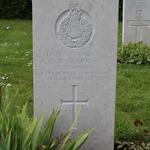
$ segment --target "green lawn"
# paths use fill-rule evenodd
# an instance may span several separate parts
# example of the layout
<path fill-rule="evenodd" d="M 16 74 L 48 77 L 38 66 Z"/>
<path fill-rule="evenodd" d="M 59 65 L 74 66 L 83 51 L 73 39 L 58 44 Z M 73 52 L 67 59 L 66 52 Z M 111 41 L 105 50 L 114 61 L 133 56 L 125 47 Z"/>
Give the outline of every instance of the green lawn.
<path fill-rule="evenodd" d="M 116 106 L 117 104 L 116 113 L 116 136 L 119 138 L 124 139 L 135 138 L 136 133 L 135 129 L 133 125 L 134 120 L 143 120 L 144 123 L 146 128 L 150 130 L 150 66 L 146 66 L 140 65 L 142 66 L 132 65 L 118 65 L 117 87 L 117 101 Z"/>
<path fill-rule="evenodd" d="M 32 101 L 33 97 L 32 86 L 33 82 L 32 81 L 32 27 L 32 22 L 30 21 L 22 21 L 18 20 L 14 21 L 0 20 L 0 78 L 0 82 L 11 83 L 10 92 L 10 100 L 17 104 L 22 105 L 27 101 L 29 102 L 29 112 L 31 115 L 32 111 Z"/>
<path fill-rule="evenodd" d="M 13 20 L 15 21 L 5 20 L 0 20 L 0 78 L 1 76 L 0 82 L 11 83 L 12 86 L 10 87 L 9 94 L 10 99 L 13 103 L 18 104 L 21 106 L 27 101 L 29 102 L 29 114 L 33 114 L 33 92 L 32 88 L 33 83 L 32 78 L 32 21 Z M 133 125 L 134 120 L 139 119 L 143 120 L 145 124 L 146 129 L 150 129 L 150 70 L 150 66 L 146 66 L 140 65 L 142 66 L 134 65 L 118 65 L 117 93 L 116 112 L 116 139 L 132 139 L 137 137 L 137 133 Z M 119 25 L 119 47 L 121 47 L 121 22 Z"/>

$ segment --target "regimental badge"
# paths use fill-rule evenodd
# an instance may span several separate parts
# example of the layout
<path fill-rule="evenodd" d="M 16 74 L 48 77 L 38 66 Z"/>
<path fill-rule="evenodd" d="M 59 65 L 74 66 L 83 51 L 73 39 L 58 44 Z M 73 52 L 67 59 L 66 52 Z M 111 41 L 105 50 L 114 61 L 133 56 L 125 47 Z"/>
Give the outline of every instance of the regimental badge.
<path fill-rule="evenodd" d="M 79 48 L 83 47 L 83 46 L 88 44 L 92 39 L 94 34 L 94 25 L 90 16 L 87 12 L 83 10 L 78 8 L 75 8 L 71 10 L 68 10 L 62 13 L 58 18 L 56 22 L 56 33 L 58 37 L 58 38 L 62 43 L 68 47 L 73 48 Z"/>

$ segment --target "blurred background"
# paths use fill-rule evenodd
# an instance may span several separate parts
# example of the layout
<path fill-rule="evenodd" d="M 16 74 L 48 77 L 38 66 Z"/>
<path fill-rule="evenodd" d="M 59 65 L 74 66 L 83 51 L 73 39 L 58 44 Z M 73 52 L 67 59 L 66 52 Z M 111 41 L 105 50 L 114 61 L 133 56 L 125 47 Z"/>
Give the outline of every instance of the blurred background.
<path fill-rule="evenodd" d="M 5 19 L 32 19 L 32 0 L 0 0 L 0 18 Z M 122 21 L 122 12 L 123 0 L 119 0 L 119 21 Z"/>
<path fill-rule="evenodd" d="M 32 17 L 32 0 L 0 0 L 0 18 L 5 19 L 31 19 Z"/>

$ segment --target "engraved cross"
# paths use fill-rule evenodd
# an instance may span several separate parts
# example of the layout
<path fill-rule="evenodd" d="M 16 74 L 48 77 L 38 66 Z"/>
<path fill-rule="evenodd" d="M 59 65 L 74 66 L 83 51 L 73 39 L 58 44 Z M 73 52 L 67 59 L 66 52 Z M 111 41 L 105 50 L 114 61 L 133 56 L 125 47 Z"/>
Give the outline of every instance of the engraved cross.
<path fill-rule="evenodd" d="M 78 85 L 72 85 L 72 100 L 65 100 L 61 99 L 61 104 L 64 105 L 72 106 L 72 113 L 73 123 L 77 118 L 77 106 L 80 105 L 87 105 L 88 107 L 88 99 L 84 100 L 78 100 L 77 96 L 78 94 Z"/>
<path fill-rule="evenodd" d="M 138 42 L 143 40 L 143 27 L 150 27 L 150 20 L 144 20 L 142 14 L 142 10 L 138 9 L 137 11 L 136 9 L 136 19 L 134 20 L 128 20 L 128 26 L 131 27 L 135 27 L 135 42 Z"/>

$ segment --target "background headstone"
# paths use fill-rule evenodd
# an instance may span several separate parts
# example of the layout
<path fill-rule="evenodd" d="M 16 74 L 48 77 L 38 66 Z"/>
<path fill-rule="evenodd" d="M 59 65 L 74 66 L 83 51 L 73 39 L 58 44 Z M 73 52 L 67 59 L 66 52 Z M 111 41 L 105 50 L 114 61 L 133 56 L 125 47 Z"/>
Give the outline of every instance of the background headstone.
<path fill-rule="evenodd" d="M 114 142 L 114 127 L 115 105 L 115 95 L 116 73 L 116 60 L 117 38 L 118 10 L 118 2 L 115 0 L 109 0 L 33 0 L 33 13 L 34 59 L 34 111 L 36 116 L 38 116 L 44 112 L 47 118 L 54 108 L 61 108 L 61 113 L 56 126 L 55 134 L 58 135 L 66 131 L 68 128 L 77 117 L 79 109 L 81 109 L 77 124 L 74 130 L 74 134 L 79 133 L 89 128 L 94 128 L 95 130 L 84 149 L 87 150 L 112 150 Z"/>
<path fill-rule="evenodd" d="M 142 41 L 150 45 L 150 0 L 124 0 L 124 4 L 123 23 L 123 41 L 124 45 L 125 45 L 131 42 L 138 42 Z"/>

